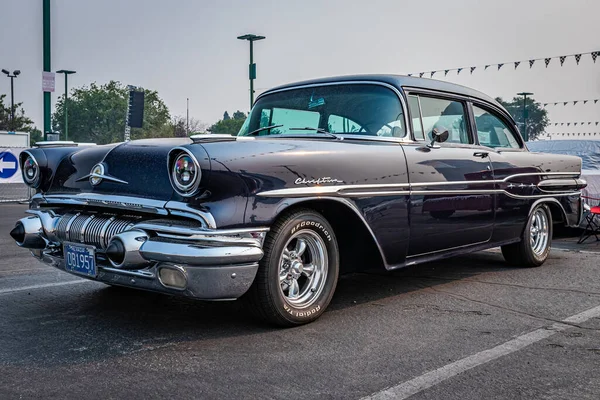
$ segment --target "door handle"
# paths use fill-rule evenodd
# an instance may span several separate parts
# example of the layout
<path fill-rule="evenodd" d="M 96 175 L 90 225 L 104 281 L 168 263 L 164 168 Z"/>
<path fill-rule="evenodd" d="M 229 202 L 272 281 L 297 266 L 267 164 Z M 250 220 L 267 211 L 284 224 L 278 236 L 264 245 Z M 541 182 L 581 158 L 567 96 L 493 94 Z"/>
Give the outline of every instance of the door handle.
<path fill-rule="evenodd" d="M 489 153 L 487 152 L 477 152 L 473 153 L 473 156 L 483 158 L 485 158 L 489 156 Z"/>

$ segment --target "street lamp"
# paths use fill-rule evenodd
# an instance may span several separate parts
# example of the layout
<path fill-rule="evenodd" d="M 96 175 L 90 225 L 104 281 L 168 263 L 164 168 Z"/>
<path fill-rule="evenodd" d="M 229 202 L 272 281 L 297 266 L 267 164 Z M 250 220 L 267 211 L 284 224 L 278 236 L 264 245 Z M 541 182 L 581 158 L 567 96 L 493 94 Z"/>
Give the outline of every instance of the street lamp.
<path fill-rule="evenodd" d="M 15 122 L 14 124 L 15 118 L 14 97 L 14 78 L 15 78 L 20 75 L 20 70 L 14 70 L 12 74 L 12 76 L 9 71 L 5 69 L 2 69 L 2 72 L 8 76 L 6 77 L 9 77 L 11 81 L 11 130 L 13 130 L 14 132 L 15 126 Z"/>
<path fill-rule="evenodd" d="M 61 73 L 64 74 L 65 82 L 65 86 L 64 113 L 64 124 L 65 140 L 68 140 L 68 101 L 68 75 L 77 73 L 75 72 L 77 71 L 67 70 L 58 70 L 57 73 Z"/>
<path fill-rule="evenodd" d="M 256 79 L 256 65 L 253 61 L 253 42 L 267 38 L 264 36 L 260 36 L 252 34 L 248 34 L 241 36 L 237 37 L 237 39 L 249 41 L 250 45 L 250 60 L 249 69 L 250 91 L 250 110 L 253 104 L 254 98 L 254 91 L 253 80 Z"/>
<path fill-rule="evenodd" d="M 527 96 L 531 96 L 535 93 L 525 92 L 521 92 L 516 94 L 523 97 L 523 112 L 524 128 L 523 132 L 524 140 L 528 141 L 527 123 L 527 119 L 528 115 L 526 105 Z"/>

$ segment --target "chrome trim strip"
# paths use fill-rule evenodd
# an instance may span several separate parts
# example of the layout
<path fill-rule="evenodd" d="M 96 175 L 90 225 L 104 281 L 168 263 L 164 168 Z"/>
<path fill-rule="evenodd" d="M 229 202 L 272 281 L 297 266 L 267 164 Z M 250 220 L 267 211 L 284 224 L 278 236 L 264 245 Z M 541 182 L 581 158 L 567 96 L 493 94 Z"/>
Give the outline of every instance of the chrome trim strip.
<path fill-rule="evenodd" d="M 193 143 L 197 143 L 217 141 L 237 141 L 236 136 L 231 135 L 227 134 L 208 134 L 196 134 L 189 137 L 193 142 Z"/>
<path fill-rule="evenodd" d="M 92 193 L 81 193 L 72 195 L 52 194 L 42 195 L 38 193 L 32 197 L 32 201 L 40 201 L 43 203 L 61 205 L 59 204 L 73 205 L 94 206 L 123 209 L 132 210 L 137 210 L 164 215 L 168 214 L 164 207 L 166 202 L 161 200 L 155 200 L 128 196 L 112 195 L 107 195 Z"/>
<path fill-rule="evenodd" d="M 354 193 L 360 193 L 356 195 L 368 193 L 380 193 L 378 192 L 373 192 L 372 189 L 401 189 L 410 187 L 408 183 L 401 183 L 399 184 L 377 184 L 367 185 L 363 184 L 359 185 L 346 185 L 324 186 L 316 186 L 293 188 L 279 189 L 258 193 L 257 196 L 268 197 L 301 197 L 309 195 L 354 195 Z M 357 192 L 355 191 L 361 189 L 366 189 L 372 191 L 362 192 Z M 352 190 L 355 192 L 348 193 L 339 193 L 346 190 Z M 387 191 L 395 193 L 399 191 Z"/>
<path fill-rule="evenodd" d="M 128 184 L 128 182 L 111 176 L 110 175 L 102 174 L 91 173 L 89 174 L 84 176 L 76 180 L 76 182 L 81 182 L 87 180 L 92 177 L 99 178 L 103 179 L 104 180 L 122 184 Z"/>
<path fill-rule="evenodd" d="M 473 194 L 471 195 L 484 194 L 493 194 L 507 192 L 500 189 L 483 189 L 481 190 L 434 190 L 410 191 L 410 195 L 456 195 L 454 194 L 466 195 Z"/>
<path fill-rule="evenodd" d="M 439 186 L 462 185 L 468 185 L 489 184 L 502 183 L 502 180 L 476 180 L 472 181 L 454 181 L 432 182 L 423 182 L 413 183 L 410 185 L 411 187 L 434 186 Z"/>
<path fill-rule="evenodd" d="M 383 86 L 393 91 L 397 96 L 400 101 L 404 119 L 405 129 L 405 136 L 401 138 L 372 136 L 368 135 L 362 135 L 374 141 L 385 139 L 385 141 L 404 142 L 412 142 L 411 127 L 407 112 L 408 108 L 403 95 L 398 88 L 388 83 L 379 81 L 349 80 L 350 81 L 328 82 L 318 83 L 301 85 L 266 91 L 260 94 L 256 99 L 255 103 L 264 96 L 276 93 L 293 90 L 316 87 L 345 85 L 352 84 L 362 84 Z M 337 135 L 342 138 L 346 136 L 342 135 Z M 263 136 L 263 138 L 268 138 L 268 136 Z"/>
<path fill-rule="evenodd" d="M 204 223 L 208 229 L 216 229 L 217 227 L 216 222 L 213 216 L 209 212 L 200 210 L 193 208 L 188 204 L 183 202 L 173 201 L 168 201 L 165 205 L 165 209 L 168 210 L 170 214 L 185 217 L 192 218 L 200 221 Z"/>
<path fill-rule="evenodd" d="M 434 190 L 428 191 L 412 190 L 413 187 L 444 186 L 493 184 L 506 183 L 517 177 L 536 176 L 579 176 L 581 173 L 573 172 L 538 172 L 536 173 L 521 173 L 508 176 L 502 179 L 490 180 L 458 181 L 436 182 L 426 182 L 387 184 L 374 184 L 317 186 L 277 189 L 258 193 L 257 196 L 266 197 L 299 197 L 319 195 L 359 196 L 363 195 L 370 196 L 404 195 L 411 194 L 449 194 L 504 193 L 511 194 L 502 189 L 476 190 L 469 189 L 463 190 Z M 406 189 L 410 190 L 376 190 L 379 189 Z M 357 189 L 368 189 L 364 191 L 360 191 Z"/>
<path fill-rule="evenodd" d="M 108 267 L 98 265 L 97 267 L 99 271 L 103 271 L 110 272 L 122 275 L 132 276 L 144 278 L 151 279 L 155 278 L 155 274 L 149 271 L 139 270 L 127 270 Z"/>
<path fill-rule="evenodd" d="M 32 202 L 61 205 L 72 205 L 93 206 L 141 211 L 161 215 L 166 215 L 170 214 L 185 217 L 196 219 L 205 224 L 206 228 L 215 229 L 217 228 L 215 219 L 209 212 L 200 210 L 190 207 L 187 203 L 175 201 L 166 201 L 116 195 L 106 195 L 91 193 L 83 193 L 72 195 L 64 195 L 58 194 L 44 195 L 37 193 L 31 199 Z"/>
<path fill-rule="evenodd" d="M 509 197 L 517 199 L 538 199 L 545 198 L 560 197 L 577 196 L 581 196 L 581 192 L 577 191 L 578 192 L 560 193 L 556 193 L 536 195 L 520 195 L 509 193 L 511 192 L 504 191 L 504 194 L 508 196 Z"/>

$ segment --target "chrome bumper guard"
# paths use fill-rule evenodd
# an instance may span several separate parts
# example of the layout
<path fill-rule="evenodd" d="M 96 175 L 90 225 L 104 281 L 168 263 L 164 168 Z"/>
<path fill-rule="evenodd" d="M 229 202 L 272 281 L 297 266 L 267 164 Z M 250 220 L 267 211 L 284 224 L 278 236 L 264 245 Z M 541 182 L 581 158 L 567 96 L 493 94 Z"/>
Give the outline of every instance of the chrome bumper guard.
<path fill-rule="evenodd" d="M 258 263 L 263 256 L 262 246 L 269 228 L 230 229 L 209 229 L 188 224 L 184 221 L 155 219 L 128 225 L 126 230 L 105 239 L 106 248 L 97 248 L 97 275 L 93 277 L 80 276 L 110 284 L 142 289 L 208 300 L 237 299 L 250 288 L 258 269 Z M 44 262 L 66 272 L 62 246 L 64 234 L 58 231 L 62 215 L 57 215 L 51 210 L 28 210 L 31 215 L 19 221 L 23 241 L 16 240 L 19 246 L 29 248 L 34 256 Z M 90 245 L 83 239 L 91 237 L 84 227 L 94 225 L 84 221 L 76 232 L 66 234 L 70 239 L 74 236 L 82 238 L 81 243 Z M 72 217 L 82 219 L 81 215 Z"/>

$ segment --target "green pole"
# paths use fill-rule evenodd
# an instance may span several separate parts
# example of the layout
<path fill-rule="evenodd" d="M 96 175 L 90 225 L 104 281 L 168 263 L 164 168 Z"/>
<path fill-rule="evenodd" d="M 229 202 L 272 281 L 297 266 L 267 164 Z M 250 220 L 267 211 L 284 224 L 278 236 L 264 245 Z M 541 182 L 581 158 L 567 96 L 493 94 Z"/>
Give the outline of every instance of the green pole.
<path fill-rule="evenodd" d="M 254 97 L 254 87 L 253 80 L 254 82 L 253 69 L 253 40 L 250 40 L 250 64 L 249 68 L 250 74 L 249 72 L 250 84 L 250 109 L 252 109 Z"/>
<path fill-rule="evenodd" d="M 47 72 L 51 72 L 51 51 L 50 28 L 50 0 L 43 0 L 43 70 Z M 51 92 L 43 92 L 44 108 L 44 130 L 43 135 L 45 141 L 47 138 L 47 133 L 51 131 Z"/>

